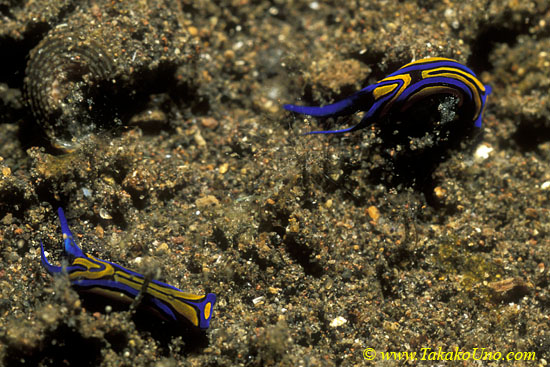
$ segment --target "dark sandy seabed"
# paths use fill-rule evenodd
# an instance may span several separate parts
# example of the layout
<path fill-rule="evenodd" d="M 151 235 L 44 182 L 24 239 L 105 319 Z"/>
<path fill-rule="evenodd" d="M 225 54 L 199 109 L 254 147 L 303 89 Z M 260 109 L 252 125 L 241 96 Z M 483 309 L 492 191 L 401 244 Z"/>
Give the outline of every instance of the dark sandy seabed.
<path fill-rule="evenodd" d="M 550 218 L 550 6 L 548 1 L 283 1 L 215 0 L 85 1 L 0 0 L 0 363 L 7 366 L 302 366 L 485 365 L 545 366 L 550 360 Z M 492 87 L 481 130 L 460 119 L 460 109 L 449 99 L 434 98 L 403 117 L 346 135 L 301 136 L 308 131 L 358 123 L 360 115 L 322 120 L 284 112 L 282 103 L 327 104 L 380 79 L 411 60 L 432 56 L 452 57 L 471 67 L 482 81 Z M 56 209 L 63 206 L 70 225 L 85 252 L 142 272 L 158 275 L 158 279 L 193 293 L 215 292 L 218 297 L 210 329 L 203 333 L 170 324 L 142 312 L 131 317 L 126 308 L 106 312 L 101 300 L 80 298 L 63 277 L 52 279 L 40 265 L 39 240 L 43 241 L 54 264 L 62 262 L 62 241 Z M 54 61 L 63 58 L 61 47 L 45 47 L 57 38 L 82 43 L 89 52 L 60 75 Z M 418 352 L 429 349 L 455 361 L 383 361 L 381 352 Z M 57 115 L 47 106 L 28 108 L 32 94 L 25 85 L 57 107 L 65 96 L 66 109 Z M 535 352 L 531 361 L 505 362 L 508 353 Z M 27 68 L 40 43 L 50 53 Z M 79 77 L 99 63 L 96 79 Z M 378 352 L 372 361 L 363 358 L 366 347 Z"/>

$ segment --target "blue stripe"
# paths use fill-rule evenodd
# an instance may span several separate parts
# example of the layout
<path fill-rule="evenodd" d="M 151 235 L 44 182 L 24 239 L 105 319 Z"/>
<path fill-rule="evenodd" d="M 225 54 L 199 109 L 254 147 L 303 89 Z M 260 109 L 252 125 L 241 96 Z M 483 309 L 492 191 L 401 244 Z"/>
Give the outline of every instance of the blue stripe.
<path fill-rule="evenodd" d="M 456 95 L 461 99 L 461 108 L 471 113 L 470 118 L 476 127 L 481 127 L 482 115 L 486 103 L 487 97 L 491 92 L 490 86 L 485 85 L 485 92 L 478 86 L 479 82 L 474 72 L 467 67 L 453 60 L 429 60 L 425 59 L 417 61 L 390 74 L 385 78 L 374 84 L 368 86 L 349 97 L 329 105 L 321 107 L 315 107 L 292 105 L 287 104 L 283 106 L 287 111 L 319 117 L 335 117 L 358 111 L 367 111 L 359 124 L 345 129 L 321 131 L 313 131 L 305 134 L 324 134 L 349 132 L 363 128 L 377 122 L 393 112 L 403 112 L 403 108 L 408 108 L 408 99 L 422 91 L 427 95 L 442 93 L 443 95 L 450 92 L 444 88 L 425 90 L 428 86 L 435 87 L 439 86 L 453 88 L 457 91 Z M 434 72 L 428 77 L 422 78 L 422 71 L 434 70 L 440 68 L 449 68 L 440 73 L 457 75 L 457 79 L 450 76 L 437 76 L 438 72 Z M 378 89 L 378 100 L 374 98 L 373 92 L 380 87 L 394 84 L 398 85 L 394 89 L 384 94 Z M 387 80 L 388 78 L 407 75 L 410 77 L 410 84 L 402 91 L 403 80 Z M 464 78 L 472 84 L 472 89 L 459 78 Z M 479 97 L 479 111 L 476 103 Z"/>
<path fill-rule="evenodd" d="M 67 223 L 63 210 L 59 207 L 58 212 L 64 239 L 64 248 L 66 253 L 72 260 L 72 266 L 54 266 L 47 260 L 42 242 L 41 243 L 41 262 L 45 269 L 52 275 L 62 273 L 69 274 L 71 285 L 79 291 L 109 296 L 119 301 L 127 303 L 139 295 L 144 285 L 145 276 L 111 262 L 97 259 L 87 256 L 76 243 Z M 203 330 L 209 327 L 212 312 L 216 299 L 216 295 L 211 293 L 201 296 L 190 295 L 173 286 L 153 279 L 148 285 L 142 300 L 143 304 L 168 320 L 191 322 Z M 185 313 L 180 314 L 177 309 L 180 305 L 175 306 L 171 305 L 172 302 L 185 304 L 193 310 L 196 320 L 192 318 L 188 319 Z M 159 286 L 155 290 L 154 296 L 149 290 L 152 285 Z M 208 319 L 204 316 L 208 309 Z"/>

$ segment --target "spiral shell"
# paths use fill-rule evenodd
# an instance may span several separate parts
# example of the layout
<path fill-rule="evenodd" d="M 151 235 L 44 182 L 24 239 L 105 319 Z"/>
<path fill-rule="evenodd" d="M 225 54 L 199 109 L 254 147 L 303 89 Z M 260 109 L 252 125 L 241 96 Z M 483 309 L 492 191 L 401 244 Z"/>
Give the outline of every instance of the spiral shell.
<path fill-rule="evenodd" d="M 113 104 L 108 102 L 114 81 L 113 76 L 115 68 L 111 58 L 98 42 L 90 38 L 85 34 L 60 28 L 53 30 L 31 51 L 27 66 L 24 84 L 26 99 L 36 120 L 42 127 L 54 146 L 70 150 L 83 138 L 101 129 L 116 123 L 117 119 Z"/>

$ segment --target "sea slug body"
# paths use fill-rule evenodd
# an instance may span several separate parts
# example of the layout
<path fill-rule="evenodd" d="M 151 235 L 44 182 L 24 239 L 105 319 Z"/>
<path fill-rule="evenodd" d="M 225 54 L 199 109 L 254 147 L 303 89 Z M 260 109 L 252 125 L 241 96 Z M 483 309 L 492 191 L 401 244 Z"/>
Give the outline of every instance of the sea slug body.
<path fill-rule="evenodd" d="M 64 249 L 72 262 L 67 266 L 55 266 L 48 262 L 41 241 L 41 261 L 46 270 L 52 275 L 63 273 L 68 274 L 71 286 L 79 292 L 84 292 L 106 297 L 125 303 L 130 303 L 142 293 L 141 304 L 156 314 L 169 321 L 188 323 L 203 330 L 209 327 L 213 309 L 216 299 L 216 295 L 211 293 L 204 295 L 196 295 L 184 292 L 175 287 L 156 280 L 146 280 L 145 276 L 111 262 L 99 259 L 84 253 L 76 243 L 67 223 L 63 210 L 59 207 L 58 211 L 64 242 Z"/>
<path fill-rule="evenodd" d="M 480 82 L 474 72 L 467 67 L 452 59 L 437 57 L 432 57 L 419 60 L 409 63 L 376 83 L 368 86 L 348 97 L 332 104 L 320 107 L 303 106 L 288 104 L 283 106 L 287 111 L 318 117 L 336 117 L 350 114 L 359 111 L 365 111 L 365 115 L 357 125 L 342 130 L 314 131 L 306 134 L 319 134 L 340 133 L 354 131 L 372 125 L 394 112 L 402 113 L 414 104 L 427 97 L 440 94 L 451 94 L 458 98 L 458 105 L 465 119 L 473 121 L 476 127 L 481 127 L 482 121 L 482 116 L 488 96 L 491 92 L 491 87 Z"/>

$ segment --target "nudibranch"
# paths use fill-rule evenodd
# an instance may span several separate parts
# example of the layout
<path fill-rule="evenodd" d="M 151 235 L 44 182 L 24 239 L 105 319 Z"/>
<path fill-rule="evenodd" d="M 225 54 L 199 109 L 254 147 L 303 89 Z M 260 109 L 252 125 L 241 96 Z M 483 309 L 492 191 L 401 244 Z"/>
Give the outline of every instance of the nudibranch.
<path fill-rule="evenodd" d="M 481 127 L 482 121 L 482 116 L 488 96 L 491 92 L 491 86 L 483 85 L 472 70 L 453 59 L 433 57 L 419 60 L 409 63 L 376 83 L 368 86 L 348 97 L 332 104 L 320 107 L 303 106 L 288 104 L 283 106 L 286 110 L 302 114 L 318 117 L 336 117 L 350 114 L 359 111 L 366 111 L 359 124 L 340 130 L 314 131 L 305 134 L 318 134 L 341 133 L 353 131 L 369 126 L 383 119 L 393 112 L 403 113 L 414 104 L 427 97 L 440 94 L 453 95 L 457 97 L 462 119 L 473 121 L 476 127 Z"/>
<path fill-rule="evenodd" d="M 180 322 L 190 324 L 203 330 L 209 327 L 214 305 L 216 301 L 216 295 L 211 293 L 204 295 L 196 295 L 184 292 L 173 286 L 153 279 L 149 280 L 143 275 L 111 262 L 98 259 L 84 252 L 76 243 L 67 223 L 63 210 L 59 207 L 58 211 L 64 242 L 64 249 L 70 260 L 70 266 L 54 266 L 48 262 L 41 242 L 41 263 L 51 275 L 62 274 L 66 273 L 73 288 L 78 291 L 106 297 L 125 303 L 132 303 L 138 296 L 142 297 L 140 305 L 148 308 L 168 321 Z"/>

